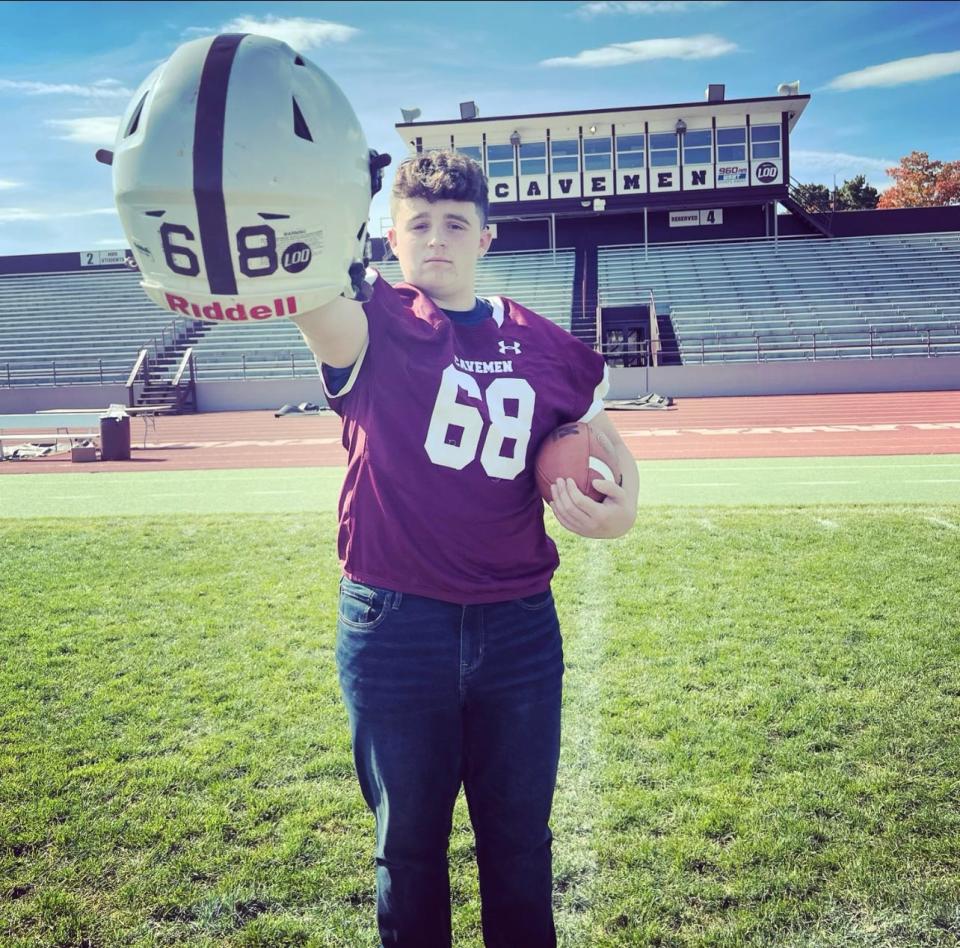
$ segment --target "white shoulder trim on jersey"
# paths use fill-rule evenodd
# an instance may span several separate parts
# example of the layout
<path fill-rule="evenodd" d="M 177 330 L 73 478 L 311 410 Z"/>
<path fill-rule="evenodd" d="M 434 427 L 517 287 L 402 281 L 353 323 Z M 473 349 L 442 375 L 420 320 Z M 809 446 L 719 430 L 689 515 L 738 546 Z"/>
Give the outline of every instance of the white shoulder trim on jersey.
<path fill-rule="evenodd" d="M 505 316 L 505 308 L 502 298 L 498 296 L 491 296 L 486 299 L 491 303 L 493 310 L 492 315 L 498 327 L 502 328 Z"/>
<path fill-rule="evenodd" d="M 586 412 L 578 421 L 587 423 L 604 410 L 603 400 L 609 390 L 609 375 L 608 366 L 604 365 L 603 377 L 594 392 L 594 400 Z"/>
<path fill-rule="evenodd" d="M 352 388 L 356 380 L 369 345 L 369 335 L 361 351 L 354 364 L 351 373 L 343 387 L 334 395 L 328 390 L 322 367 L 320 369 L 320 376 L 324 391 L 327 398 L 341 397 L 347 394 Z"/>

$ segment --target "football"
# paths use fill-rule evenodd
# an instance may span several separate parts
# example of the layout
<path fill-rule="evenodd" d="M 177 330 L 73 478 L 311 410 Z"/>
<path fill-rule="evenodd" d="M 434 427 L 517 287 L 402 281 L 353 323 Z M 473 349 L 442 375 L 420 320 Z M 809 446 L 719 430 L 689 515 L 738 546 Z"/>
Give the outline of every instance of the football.
<path fill-rule="evenodd" d="M 613 446 L 605 435 L 591 429 L 587 423 L 577 422 L 560 426 L 545 438 L 538 452 L 535 464 L 535 472 L 538 489 L 546 502 L 552 502 L 550 486 L 560 478 L 573 478 L 581 492 L 602 503 L 606 496 L 593 487 L 593 480 L 610 480 L 622 485 L 622 472 Z"/>

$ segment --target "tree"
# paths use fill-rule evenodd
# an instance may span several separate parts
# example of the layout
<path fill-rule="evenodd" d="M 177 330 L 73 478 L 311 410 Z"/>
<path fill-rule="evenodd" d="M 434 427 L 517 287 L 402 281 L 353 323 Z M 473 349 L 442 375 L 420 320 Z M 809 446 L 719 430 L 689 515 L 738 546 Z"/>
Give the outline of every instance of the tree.
<path fill-rule="evenodd" d="M 852 179 L 845 181 L 836 194 L 836 210 L 847 210 L 872 209 L 877 207 L 879 198 L 878 191 L 866 183 L 865 176 L 861 174 Z"/>
<path fill-rule="evenodd" d="M 819 184 L 802 184 L 793 189 L 792 196 L 809 212 L 825 213 L 836 210 L 872 209 L 876 207 L 878 202 L 878 191 L 866 183 L 865 175 L 859 175 L 854 178 L 846 181 L 833 195 L 826 186 Z"/>
<path fill-rule="evenodd" d="M 831 197 L 828 188 L 820 184 L 800 184 L 794 188 L 791 193 L 794 199 L 808 212 L 829 212 L 831 208 Z"/>
<path fill-rule="evenodd" d="M 878 206 L 884 208 L 932 207 L 960 204 L 960 161 L 947 162 L 931 161 L 927 153 L 915 151 L 901 159 L 899 166 L 887 170 L 888 176 L 894 179 L 895 184 L 881 195 Z"/>

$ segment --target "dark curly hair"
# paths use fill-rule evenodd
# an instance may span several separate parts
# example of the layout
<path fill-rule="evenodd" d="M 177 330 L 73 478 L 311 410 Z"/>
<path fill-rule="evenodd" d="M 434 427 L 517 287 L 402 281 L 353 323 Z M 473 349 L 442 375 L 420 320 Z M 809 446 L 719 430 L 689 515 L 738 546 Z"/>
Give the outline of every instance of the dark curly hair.
<path fill-rule="evenodd" d="M 483 228 L 487 225 L 489 204 L 487 182 L 481 166 L 475 161 L 462 153 L 448 149 L 420 153 L 405 160 L 398 166 L 391 193 L 391 203 L 408 198 L 423 198 L 431 202 L 443 200 L 470 201 L 476 206 Z"/>

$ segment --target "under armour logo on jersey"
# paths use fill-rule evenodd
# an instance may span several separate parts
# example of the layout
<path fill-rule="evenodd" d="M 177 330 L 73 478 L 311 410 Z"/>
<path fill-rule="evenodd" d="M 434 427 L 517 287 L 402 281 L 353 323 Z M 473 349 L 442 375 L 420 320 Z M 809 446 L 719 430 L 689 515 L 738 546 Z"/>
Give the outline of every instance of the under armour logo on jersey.
<path fill-rule="evenodd" d="M 502 340 L 499 340 L 499 350 L 501 354 L 505 354 L 509 350 L 516 354 L 520 354 L 521 352 L 520 344 L 516 342 L 509 344 L 509 345 Z"/>

